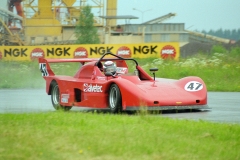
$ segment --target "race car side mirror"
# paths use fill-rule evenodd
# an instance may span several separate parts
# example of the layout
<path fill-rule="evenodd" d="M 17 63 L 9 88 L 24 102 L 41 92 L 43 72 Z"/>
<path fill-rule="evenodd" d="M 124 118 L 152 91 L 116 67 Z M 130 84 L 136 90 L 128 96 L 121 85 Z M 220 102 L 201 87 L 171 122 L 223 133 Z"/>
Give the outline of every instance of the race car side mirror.
<path fill-rule="evenodd" d="M 158 68 L 150 68 L 149 71 L 153 73 L 154 79 L 155 82 L 155 72 L 158 71 Z"/>

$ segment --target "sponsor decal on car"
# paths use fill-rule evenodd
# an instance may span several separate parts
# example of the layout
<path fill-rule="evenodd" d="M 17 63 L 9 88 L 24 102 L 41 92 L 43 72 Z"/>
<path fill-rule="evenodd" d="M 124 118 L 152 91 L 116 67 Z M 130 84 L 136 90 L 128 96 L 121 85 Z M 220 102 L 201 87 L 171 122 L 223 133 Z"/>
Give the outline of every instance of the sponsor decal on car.
<path fill-rule="evenodd" d="M 125 58 L 130 58 L 131 56 L 131 51 L 128 47 L 124 46 L 120 47 L 117 51 L 117 55 Z"/>
<path fill-rule="evenodd" d="M 184 88 L 186 91 L 192 92 L 199 91 L 203 89 L 203 84 L 197 81 L 191 81 L 187 83 Z"/>
<path fill-rule="evenodd" d="M 169 45 L 167 45 L 163 47 L 160 53 L 160 54 L 163 59 L 172 58 L 172 59 L 176 57 L 176 50 L 173 46 Z"/>
<path fill-rule="evenodd" d="M 85 83 L 84 82 L 83 87 L 84 92 L 102 92 L 102 86 L 97 84 L 91 84 Z"/>
<path fill-rule="evenodd" d="M 70 94 L 61 94 L 61 103 L 68 103 L 68 100 L 70 96 L 68 95 Z"/>
<path fill-rule="evenodd" d="M 48 74 L 46 63 L 39 63 L 39 68 L 41 72 L 43 77 L 48 76 L 49 76 L 49 72 Z"/>
<path fill-rule="evenodd" d="M 97 75 L 96 79 L 101 80 L 106 80 L 106 77 L 98 76 Z"/>
<path fill-rule="evenodd" d="M 32 60 L 40 58 L 44 58 L 44 51 L 40 48 L 36 48 L 32 50 L 31 54 L 31 58 Z"/>
<path fill-rule="evenodd" d="M 85 48 L 81 47 L 77 48 L 74 52 L 74 58 L 87 58 L 88 56 L 88 52 Z"/>
<path fill-rule="evenodd" d="M 125 67 L 117 67 L 117 71 L 115 71 L 119 74 L 125 74 L 127 72 L 127 68 Z"/>

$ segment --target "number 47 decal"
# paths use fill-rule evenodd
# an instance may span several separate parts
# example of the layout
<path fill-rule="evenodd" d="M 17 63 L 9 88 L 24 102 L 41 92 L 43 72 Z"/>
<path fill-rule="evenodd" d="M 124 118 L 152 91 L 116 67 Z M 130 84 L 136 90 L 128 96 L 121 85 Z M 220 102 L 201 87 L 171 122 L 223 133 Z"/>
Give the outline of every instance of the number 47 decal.
<path fill-rule="evenodd" d="M 199 83 L 201 82 L 193 81 L 191 81 L 187 83 L 184 88 L 187 92 L 188 91 L 192 92 L 201 90 L 203 88 L 203 84 Z"/>

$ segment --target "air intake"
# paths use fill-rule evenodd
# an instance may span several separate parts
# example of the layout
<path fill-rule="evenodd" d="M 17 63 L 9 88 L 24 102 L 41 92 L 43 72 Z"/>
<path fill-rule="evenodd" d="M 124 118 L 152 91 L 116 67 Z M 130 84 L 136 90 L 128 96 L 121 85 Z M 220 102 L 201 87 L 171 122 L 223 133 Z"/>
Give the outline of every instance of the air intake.
<path fill-rule="evenodd" d="M 154 104 L 159 104 L 159 102 L 158 101 L 154 101 Z"/>

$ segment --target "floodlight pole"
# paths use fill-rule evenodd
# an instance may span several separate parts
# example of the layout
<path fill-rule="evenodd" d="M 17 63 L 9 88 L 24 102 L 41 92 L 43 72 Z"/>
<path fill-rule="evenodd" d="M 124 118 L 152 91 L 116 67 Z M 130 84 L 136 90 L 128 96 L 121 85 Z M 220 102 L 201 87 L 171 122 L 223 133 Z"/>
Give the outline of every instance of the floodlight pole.
<path fill-rule="evenodd" d="M 141 12 L 142 16 L 142 24 L 144 20 L 144 13 L 148 11 L 151 11 L 153 9 L 149 9 L 144 11 L 134 8 L 132 9 L 140 12 Z"/>

